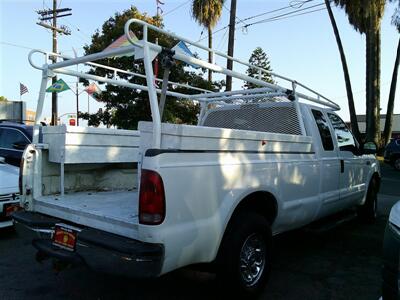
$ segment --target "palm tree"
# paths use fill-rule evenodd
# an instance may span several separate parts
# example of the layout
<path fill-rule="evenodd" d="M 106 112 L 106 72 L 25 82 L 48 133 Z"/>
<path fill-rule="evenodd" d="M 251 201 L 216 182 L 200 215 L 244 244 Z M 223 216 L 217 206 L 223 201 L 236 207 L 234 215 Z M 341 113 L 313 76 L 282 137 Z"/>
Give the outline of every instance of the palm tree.
<path fill-rule="evenodd" d="M 381 41 L 381 22 L 383 15 L 386 0 L 333 0 L 335 3 L 344 9 L 348 17 L 350 24 L 359 32 L 366 35 L 366 140 L 380 144 L 380 79 L 381 55 L 380 51 Z"/>
<path fill-rule="evenodd" d="M 352 89 L 347 63 L 342 43 L 338 28 L 330 4 L 330 0 L 325 0 L 326 8 L 327 6 L 328 13 L 333 29 L 338 47 L 340 55 L 344 76 L 347 94 L 351 125 L 353 133 L 358 141 L 361 141 L 354 103 L 354 99 Z"/>
<path fill-rule="evenodd" d="M 395 96 L 397 81 L 397 77 L 399 68 L 400 56 L 400 38 L 399 38 L 396 57 L 393 71 L 392 78 L 389 95 L 385 124 L 383 136 L 383 147 L 389 142 L 392 132 L 393 112 L 394 106 Z M 396 26 L 399 33 L 400 33 L 400 0 L 399 3 L 399 8 L 395 12 L 392 19 L 392 23 Z M 391 0 L 394 1 L 396 0 Z"/>
<path fill-rule="evenodd" d="M 223 7 L 224 0 L 193 0 L 191 13 L 193 18 L 203 27 L 207 28 L 208 32 L 208 47 L 212 49 L 212 31 L 221 16 Z M 213 56 L 212 52 L 209 52 L 208 59 L 211 64 L 213 60 Z M 212 72 L 210 69 L 208 72 L 208 79 L 210 83 L 212 80 Z"/>

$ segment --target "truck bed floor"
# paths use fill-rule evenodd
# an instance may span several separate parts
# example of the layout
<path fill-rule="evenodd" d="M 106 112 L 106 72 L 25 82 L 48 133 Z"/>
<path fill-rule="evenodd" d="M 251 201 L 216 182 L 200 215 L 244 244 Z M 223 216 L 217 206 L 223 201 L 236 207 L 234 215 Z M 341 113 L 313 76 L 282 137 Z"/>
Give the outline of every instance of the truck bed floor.
<path fill-rule="evenodd" d="M 70 193 L 63 196 L 59 195 L 42 196 L 35 200 L 35 210 L 42 213 L 73 222 L 77 224 L 91 227 L 117 234 L 133 238 L 137 238 L 138 213 L 138 193 L 136 189 L 133 191 L 81 192 Z"/>

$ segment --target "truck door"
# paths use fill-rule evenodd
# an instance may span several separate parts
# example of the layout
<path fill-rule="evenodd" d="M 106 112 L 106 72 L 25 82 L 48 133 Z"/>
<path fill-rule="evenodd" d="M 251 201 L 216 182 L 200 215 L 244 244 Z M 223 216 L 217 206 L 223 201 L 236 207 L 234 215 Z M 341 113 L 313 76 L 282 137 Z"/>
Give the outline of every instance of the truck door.
<path fill-rule="evenodd" d="M 366 186 L 365 183 L 365 165 L 366 161 L 364 161 L 363 156 L 358 154 L 358 145 L 350 130 L 347 127 L 340 117 L 330 111 L 327 114 L 335 133 L 334 135 L 339 148 L 339 157 L 341 166 L 340 179 L 340 194 L 341 202 L 345 203 L 348 206 L 356 204 L 364 195 Z"/>
<path fill-rule="evenodd" d="M 340 173 L 340 162 L 336 148 L 333 142 L 331 130 L 327 117 L 321 110 L 312 107 L 311 112 L 314 118 L 316 128 L 314 133 L 316 144 L 316 149 L 320 162 L 320 191 L 319 195 L 320 199 L 320 208 L 317 217 L 322 217 L 340 210 L 342 206 L 340 199 L 339 187 Z"/>

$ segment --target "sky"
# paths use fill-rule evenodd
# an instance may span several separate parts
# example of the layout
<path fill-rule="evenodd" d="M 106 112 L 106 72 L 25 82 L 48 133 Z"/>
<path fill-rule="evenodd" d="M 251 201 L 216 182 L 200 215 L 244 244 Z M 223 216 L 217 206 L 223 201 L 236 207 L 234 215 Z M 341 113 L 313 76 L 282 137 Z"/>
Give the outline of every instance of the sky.
<path fill-rule="evenodd" d="M 294 79 L 312 88 L 341 106 L 340 116 L 347 121 L 349 117 L 344 79 L 338 50 L 326 9 L 294 17 L 270 21 L 252 25 L 243 30 L 241 26 L 295 10 L 301 1 L 283 0 L 237 0 L 237 16 L 241 21 L 235 34 L 235 57 L 247 61 L 255 47 L 261 47 L 268 55 L 274 72 Z M 28 87 L 29 93 L 22 96 L 29 109 L 35 109 L 41 80 L 40 72 L 30 66 L 27 57 L 31 49 L 52 50 L 51 31 L 35 24 L 38 20 L 37 10 L 53 6 L 51 0 L 0 0 L 0 94 L 11 100 L 20 100 L 19 87 L 20 82 Z M 132 5 L 150 15 L 156 15 L 156 0 L 141 0 L 137 1 L 119 0 L 57 0 L 61 8 L 72 8 L 72 16 L 60 18 L 57 23 L 70 27 L 71 35 L 58 37 L 58 51 L 63 54 L 73 56 L 75 49 L 79 56 L 84 54 L 82 46 L 90 43 L 92 34 L 111 16 L 128 8 Z M 350 26 L 344 12 L 334 7 L 333 9 L 338 25 L 347 57 L 357 113 L 365 115 L 365 36 L 358 33 Z M 382 24 L 381 69 L 381 113 L 385 113 L 399 35 L 390 21 L 395 8 L 395 4 L 387 4 Z M 207 36 L 206 31 L 190 17 L 190 0 L 163 0 L 164 25 L 166 29 L 195 41 Z M 75 96 L 70 90 L 59 94 L 59 115 L 75 112 Z M 214 48 L 226 53 L 228 36 L 227 29 L 217 31 L 214 36 Z M 213 31 L 223 28 L 229 23 L 230 1 L 227 0 L 221 18 Z M 80 110 L 85 112 L 88 108 L 88 96 L 83 92 L 80 96 Z M 51 95 L 47 94 L 43 116 L 50 116 L 51 106 Z M 400 113 L 400 86 L 397 87 L 395 113 Z M 90 113 L 103 106 L 90 98 Z M 76 78 L 61 76 L 71 87 L 75 86 Z M 289 8 L 255 18 L 246 18 L 285 7 Z M 320 4 L 323 0 L 313 0 L 302 7 Z M 234 80 L 234 88 L 240 88 L 241 83 Z M 227 63 L 217 58 L 217 63 L 223 66 Z M 208 39 L 203 39 L 202 43 L 206 44 Z M 319 6 L 313 10 L 325 7 Z"/>

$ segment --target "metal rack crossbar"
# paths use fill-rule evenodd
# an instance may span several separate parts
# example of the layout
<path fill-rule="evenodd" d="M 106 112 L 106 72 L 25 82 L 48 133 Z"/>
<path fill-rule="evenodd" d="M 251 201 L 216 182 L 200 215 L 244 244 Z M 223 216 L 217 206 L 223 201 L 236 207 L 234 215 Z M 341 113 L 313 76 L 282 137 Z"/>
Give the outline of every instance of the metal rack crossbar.
<path fill-rule="evenodd" d="M 230 102 L 237 99 L 255 98 L 273 100 L 277 97 L 284 97 L 293 102 L 298 111 L 300 117 L 299 99 L 307 100 L 330 108 L 334 110 L 341 109 L 337 104 L 306 86 L 296 81 L 253 65 L 204 46 L 198 43 L 137 19 L 130 19 L 125 25 L 125 35 L 132 45 L 75 58 L 38 50 L 32 50 L 29 54 L 29 62 L 33 67 L 42 71 L 42 80 L 40 89 L 35 123 L 38 124 L 41 117 L 46 88 L 48 80 L 56 74 L 63 74 L 101 82 L 109 84 L 137 89 L 148 92 L 153 123 L 153 148 L 160 148 L 161 136 L 161 119 L 163 102 L 166 96 L 170 96 L 185 100 L 194 100 L 200 102 L 202 109 L 199 117 L 204 116 L 204 112 L 209 102 Z M 165 74 L 163 79 L 155 78 L 153 74 L 152 58 L 161 53 L 166 53 L 173 59 L 233 77 L 259 86 L 262 88 L 224 92 L 215 92 L 184 84 L 169 81 Z M 149 29 L 186 43 L 191 46 L 204 51 L 211 52 L 218 56 L 232 61 L 239 65 L 254 69 L 258 72 L 259 78 L 255 78 L 239 72 L 222 67 L 214 63 L 210 63 L 182 52 L 169 49 L 148 41 L 148 33 Z M 145 74 L 140 74 L 95 63 L 92 61 L 133 53 L 135 53 L 135 58 L 143 59 Z M 114 72 L 113 78 L 103 77 L 69 69 L 68 67 L 84 64 L 91 67 L 102 68 Z M 263 73 L 267 73 L 290 84 L 290 89 L 261 80 Z M 135 76 L 146 79 L 147 85 L 136 84 L 117 78 L 119 74 L 123 74 Z M 133 39 L 130 33 L 130 27 L 133 23 L 142 27 L 143 39 L 139 41 Z M 36 53 L 41 53 L 45 55 L 45 63 L 41 66 L 34 63 L 32 57 Z M 176 92 L 167 87 L 172 85 L 200 92 L 194 94 L 190 93 Z M 48 61 L 51 56 L 56 56 L 65 60 L 49 64 Z M 34 133 L 34 143 L 38 142 L 38 127 Z M 162 90 L 156 87 L 154 82 L 162 82 Z M 298 92 L 297 87 L 304 89 L 309 95 Z M 161 94 L 160 106 L 158 102 L 157 94 Z"/>

